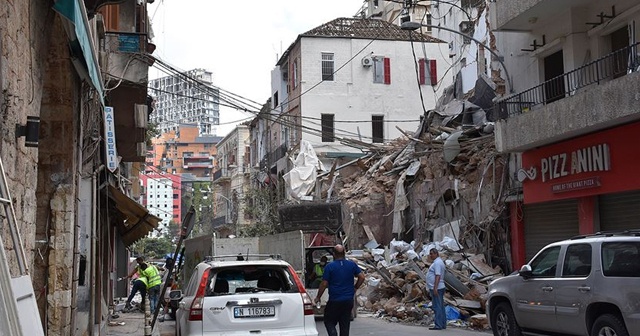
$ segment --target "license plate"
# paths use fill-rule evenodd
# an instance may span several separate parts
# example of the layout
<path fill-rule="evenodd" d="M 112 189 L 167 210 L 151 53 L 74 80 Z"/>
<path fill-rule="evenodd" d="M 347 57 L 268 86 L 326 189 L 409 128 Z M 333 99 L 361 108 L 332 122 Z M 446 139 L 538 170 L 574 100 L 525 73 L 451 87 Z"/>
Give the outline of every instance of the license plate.
<path fill-rule="evenodd" d="M 261 306 L 259 307 L 234 307 L 234 318 L 245 318 L 266 317 L 275 316 L 275 306 Z"/>

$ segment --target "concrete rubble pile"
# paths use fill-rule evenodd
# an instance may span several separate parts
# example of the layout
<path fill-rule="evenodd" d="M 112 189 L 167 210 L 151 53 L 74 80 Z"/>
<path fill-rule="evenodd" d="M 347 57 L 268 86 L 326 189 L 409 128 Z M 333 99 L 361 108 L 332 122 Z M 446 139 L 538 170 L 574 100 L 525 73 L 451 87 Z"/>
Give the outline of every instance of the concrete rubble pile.
<path fill-rule="evenodd" d="M 433 320 L 430 298 L 426 285 L 426 273 L 431 263 L 428 257 L 428 251 L 432 248 L 436 248 L 447 266 L 447 273 L 444 278 L 447 289 L 445 297 L 448 323 L 452 325 L 470 327 L 476 329 L 488 329 L 487 317 L 484 313 L 488 283 L 503 274 L 499 267 L 492 267 L 486 264 L 484 256 L 480 254 L 467 254 L 456 240 L 446 236 L 442 241 L 424 244 L 409 243 L 393 240 L 388 247 L 351 251 L 348 257 L 357 262 L 366 275 L 365 283 L 356 295 L 358 305 L 365 310 L 394 321 L 412 322 L 418 324 L 430 324 Z"/>
<path fill-rule="evenodd" d="M 452 99 L 437 109 L 426 113 L 418 130 L 412 133 L 399 129 L 405 136 L 375 150 L 368 148 L 369 154 L 353 162 L 352 166 L 358 166 L 350 174 L 341 174 L 337 193 L 343 205 L 343 213 L 347 213 L 345 229 L 352 245 L 365 247 L 351 255 L 367 273 L 367 284 L 358 292 L 358 304 L 368 310 L 391 319 L 428 323 L 433 319 L 424 276 L 429 264 L 427 257 L 429 247 L 437 247 L 449 270 L 446 280 L 448 311 L 459 323 L 481 329 L 488 327 L 484 310 L 484 299 L 489 281 L 502 274 L 510 272 L 510 255 L 507 235 L 509 222 L 505 215 L 505 199 L 509 196 L 506 158 L 496 151 L 492 123 L 487 121 L 484 110 L 466 100 Z M 378 241 L 391 242 L 386 248 L 379 248 Z"/>

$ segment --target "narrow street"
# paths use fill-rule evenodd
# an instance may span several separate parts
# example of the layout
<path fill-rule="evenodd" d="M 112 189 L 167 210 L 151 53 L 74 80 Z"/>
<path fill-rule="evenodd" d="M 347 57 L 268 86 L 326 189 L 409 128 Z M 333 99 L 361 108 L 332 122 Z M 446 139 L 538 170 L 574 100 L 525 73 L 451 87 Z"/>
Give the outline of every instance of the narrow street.
<path fill-rule="evenodd" d="M 361 313 L 352 323 L 350 330 L 352 335 L 360 336 L 361 335 L 393 335 L 397 336 L 420 335 L 452 335 L 461 336 L 484 335 L 491 335 L 490 331 L 475 331 L 454 327 L 450 327 L 445 330 L 429 330 L 427 326 L 418 326 L 392 322 L 376 318 L 371 314 Z M 316 321 L 316 325 L 320 336 L 326 336 L 327 334 L 323 321 L 321 319 Z"/>

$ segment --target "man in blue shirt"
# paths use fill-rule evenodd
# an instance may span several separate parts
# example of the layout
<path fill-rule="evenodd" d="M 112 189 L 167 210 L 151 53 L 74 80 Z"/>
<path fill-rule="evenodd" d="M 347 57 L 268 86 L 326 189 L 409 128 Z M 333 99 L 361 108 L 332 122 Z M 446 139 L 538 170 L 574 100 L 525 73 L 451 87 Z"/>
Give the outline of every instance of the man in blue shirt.
<path fill-rule="evenodd" d="M 435 314 L 434 323 L 434 327 L 428 328 L 431 330 L 439 330 L 446 329 L 446 316 L 444 304 L 444 296 L 445 290 L 444 275 L 446 271 L 445 264 L 439 256 L 437 249 L 433 248 L 429 250 L 429 258 L 433 261 L 427 272 L 427 284 L 432 300 L 432 308 Z"/>
<path fill-rule="evenodd" d="M 319 303 L 322 296 L 327 287 L 329 290 L 329 299 L 326 305 L 324 313 L 324 323 L 329 336 L 337 336 L 336 325 L 339 324 L 340 336 L 349 336 L 351 312 L 353 308 L 355 291 L 361 286 L 365 279 L 364 275 L 356 263 L 350 260 L 345 260 L 345 248 L 341 245 L 336 245 L 333 250 L 334 260 L 325 266 L 323 275 L 315 302 Z M 358 278 L 354 286 L 354 277 Z"/>

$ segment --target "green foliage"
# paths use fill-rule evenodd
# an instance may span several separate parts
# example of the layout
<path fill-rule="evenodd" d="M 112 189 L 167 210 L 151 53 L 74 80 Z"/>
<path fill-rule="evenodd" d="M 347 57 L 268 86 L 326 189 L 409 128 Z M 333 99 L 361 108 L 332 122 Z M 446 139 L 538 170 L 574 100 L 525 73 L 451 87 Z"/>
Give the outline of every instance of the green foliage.
<path fill-rule="evenodd" d="M 238 233 L 242 237 L 252 237 L 268 235 L 278 232 L 280 228 L 277 208 L 278 204 L 274 190 L 268 187 L 258 187 L 247 189 L 244 196 L 245 205 L 244 214 L 247 217 L 252 219 L 253 224 L 245 227 Z"/>
<path fill-rule="evenodd" d="M 210 189 L 210 182 L 197 182 L 193 184 L 193 190 L 191 194 L 191 204 L 195 210 L 195 220 L 193 229 L 191 233 L 191 237 L 196 237 L 213 233 L 212 232 L 213 216 L 213 195 Z"/>
<path fill-rule="evenodd" d="M 159 129 L 158 128 L 158 124 L 153 122 L 148 122 L 147 125 L 145 136 L 145 141 L 148 147 L 152 145 L 151 140 L 155 137 L 159 136 L 161 133 Z"/>
<path fill-rule="evenodd" d="M 175 244 L 167 237 L 163 236 L 161 237 L 146 237 L 140 240 L 134 244 L 132 249 L 136 256 L 143 256 L 147 259 L 152 259 L 163 258 L 167 253 L 171 253 L 175 252 Z"/>

